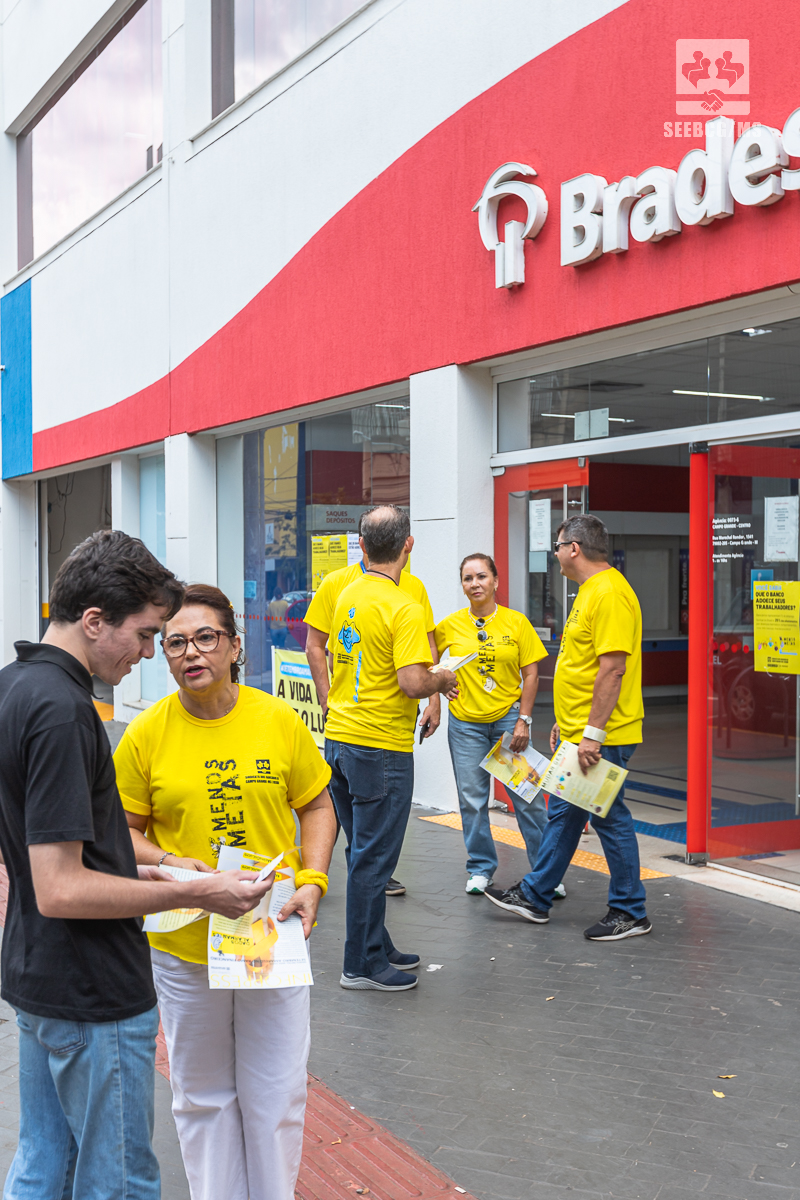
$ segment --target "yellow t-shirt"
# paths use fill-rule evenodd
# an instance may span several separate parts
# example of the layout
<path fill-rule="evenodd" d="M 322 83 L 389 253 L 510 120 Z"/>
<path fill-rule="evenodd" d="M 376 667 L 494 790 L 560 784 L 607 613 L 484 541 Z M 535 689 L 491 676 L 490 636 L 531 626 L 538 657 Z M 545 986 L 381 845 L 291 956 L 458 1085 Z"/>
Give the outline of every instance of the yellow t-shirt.
<path fill-rule="evenodd" d="M 478 640 L 476 627 L 467 608 L 456 611 L 437 625 L 435 635 L 440 656 L 448 646 L 452 656 L 461 656 L 478 650 L 478 658 L 458 671 L 459 697 L 449 705 L 450 714 L 464 721 L 490 723 L 500 718 L 520 699 L 522 684 L 519 669 L 547 657 L 547 651 L 527 618 L 521 613 L 498 605 L 496 614 L 484 627 L 488 637 L 483 643 Z"/>
<path fill-rule="evenodd" d="M 230 714 L 215 720 L 196 719 L 183 708 L 178 693 L 173 693 L 137 716 L 126 730 L 114 756 L 118 786 L 125 810 L 148 817 L 147 837 L 158 846 L 181 857 L 198 858 L 214 868 L 221 844 L 240 846 L 271 857 L 295 843 L 296 829 L 291 809 L 299 809 L 321 793 L 332 775 L 301 718 L 285 701 L 241 684 L 237 702 Z M 171 934 L 149 934 L 151 945 L 190 962 L 207 963 L 207 917 Z M 285 862 L 296 870 L 301 867 L 300 855 L 292 853 Z"/>
<path fill-rule="evenodd" d="M 356 745 L 399 751 L 412 751 L 418 702 L 406 696 L 399 687 L 396 673 L 399 668 L 417 663 L 431 665 L 431 650 L 426 633 L 424 610 L 391 580 L 376 575 L 364 574 L 341 592 L 335 608 L 328 647 L 334 657 L 334 668 L 325 733 L 328 739 Z"/>
<path fill-rule="evenodd" d="M 565 625 L 554 680 L 554 702 L 556 719 L 563 739 L 575 743 L 580 741 L 589 718 L 595 681 L 599 666 L 598 657 L 604 653 L 623 652 L 628 655 L 618 703 L 606 725 L 607 745 L 635 744 L 642 741 L 642 721 L 644 714 L 641 681 L 641 663 L 642 619 L 638 598 L 623 575 L 613 567 L 589 577 L 580 587 Z"/>
<path fill-rule="evenodd" d="M 363 565 L 359 562 L 332 572 L 326 576 L 312 599 L 304 619 L 306 623 L 327 634 L 331 633 L 334 612 L 339 597 L 343 589 L 364 575 Z M 404 569 L 400 577 L 400 590 L 422 606 L 425 617 L 425 627 L 427 632 L 433 632 L 435 623 L 427 592 L 421 580 Z"/>

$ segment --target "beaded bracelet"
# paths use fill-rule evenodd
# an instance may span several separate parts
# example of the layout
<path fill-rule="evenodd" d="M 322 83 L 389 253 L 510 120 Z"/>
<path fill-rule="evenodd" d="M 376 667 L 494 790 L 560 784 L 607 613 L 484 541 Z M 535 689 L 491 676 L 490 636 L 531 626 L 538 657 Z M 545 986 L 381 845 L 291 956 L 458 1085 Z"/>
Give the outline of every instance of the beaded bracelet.
<path fill-rule="evenodd" d="M 296 887 L 299 888 L 305 885 L 312 884 L 318 886 L 321 890 L 324 897 L 328 889 L 328 877 L 325 873 L 311 869 L 302 869 L 296 873 L 295 878 Z"/>

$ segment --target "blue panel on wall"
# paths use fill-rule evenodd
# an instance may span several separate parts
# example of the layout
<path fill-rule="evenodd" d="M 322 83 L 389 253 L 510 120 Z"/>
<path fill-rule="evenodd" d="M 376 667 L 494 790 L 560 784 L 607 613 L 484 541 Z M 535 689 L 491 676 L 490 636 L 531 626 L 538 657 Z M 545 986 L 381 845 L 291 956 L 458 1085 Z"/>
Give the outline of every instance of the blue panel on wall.
<path fill-rule="evenodd" d="M 1 421 L 2 431 L 2 477 L 6 479 L 32 472 L 32 386 L 31 363 L 31 281 L 28 280 L 0 300 L 0 360 L 3 364 Z"/>

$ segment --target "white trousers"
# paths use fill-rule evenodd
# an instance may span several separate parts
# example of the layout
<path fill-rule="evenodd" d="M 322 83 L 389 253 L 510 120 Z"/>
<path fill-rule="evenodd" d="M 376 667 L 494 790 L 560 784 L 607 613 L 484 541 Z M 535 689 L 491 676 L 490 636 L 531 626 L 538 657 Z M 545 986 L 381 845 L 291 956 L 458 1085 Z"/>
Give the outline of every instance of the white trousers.
<path fill-rule="evenodd" d="M 152 949 L 153 972 L 169 1056 L 174 1115 L 192 1200 L 293 1200 L 301 1158 L 307 1086 L 306 1067 L 310 1042 L 309 987 L 267 990 L 210 990 L 206 967 Z"/>

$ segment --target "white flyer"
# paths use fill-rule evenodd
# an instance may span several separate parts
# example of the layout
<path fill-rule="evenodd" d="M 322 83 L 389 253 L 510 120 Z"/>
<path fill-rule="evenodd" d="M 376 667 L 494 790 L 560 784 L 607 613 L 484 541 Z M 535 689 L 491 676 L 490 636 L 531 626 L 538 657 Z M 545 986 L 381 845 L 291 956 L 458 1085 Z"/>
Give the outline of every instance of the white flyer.
<path fill-rule="evenodd" d="M 529 500 L 529 552 L 538 553 L 550 551 L 551 547 L 551 500 L 547 499 Z"/>
<path fill-rule="evenodd" d="M 208 915 L 207 911 L 201 908 L 179 908 L 147 915 L 144 919 L 143 930 L 149 933 L 167 933 L 176 931 Z M 189 882 L 197 879 L 198 871 L 162 865 L 160 869 L 169 874 L 178 882 Z"/>
<path fill-rule="evenodd" d="M 798 562 L 798 503 L 800 496 L 764 497 L 764 562 Z"/>
<path fill-rule="evenodd" d="M 277 915 L 296 890 L 293 869 L 280 866 L 276 871 L 273 887 L 253 910 L 235 921 L 213 913 L 209 921 L 208 960 L 209 987 L 213 989 L 271 989 L 313 984 L 308 948 L 300 916 L 293 914 L 284 922 L 278 922 Z M 218 864 L 220 870 L 254 871 L 260 877 L 274 869 L 276 861 L 245 849 L 222 846 Z"/>

